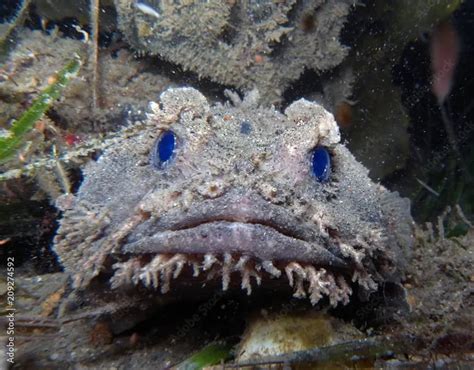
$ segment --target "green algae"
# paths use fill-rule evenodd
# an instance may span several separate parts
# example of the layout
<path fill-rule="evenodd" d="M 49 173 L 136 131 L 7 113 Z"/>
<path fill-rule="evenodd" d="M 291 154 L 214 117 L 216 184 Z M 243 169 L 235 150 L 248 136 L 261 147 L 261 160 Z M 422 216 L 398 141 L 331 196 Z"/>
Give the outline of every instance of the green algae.
<path fill-rule="evenodd" d="M 230 358 L 232 346 L 229 345 L 229 344 L 217 342 L 218 343 L 213 343 L 206 346 L 201 350 L 186 360 L 176 367 L 177 370 L 200 370 L 206 366 L 215 365 Z"/>
<path fill-rule="evenodd" d="M 27 14 L 31 0 L 24 0 L 19 8 L 15 18 L 8 23 L 0 23 L 0 62 L 3 62 L 3 60 L 7 54 L 9 49 L 13 47 L 15 37 L 12 36 L 15 30 L 24 20 Z"/>
<path fill-rule="evenodd" d="M 80 57 L 76 56 L 56 75 L 53 82 L 45 88 L 35 100 L 27 111 L 16 121 L 12 125 L 3 137 L 0 137 L 0 163 L 9 159 L 17 150 L 25 140 L 25 135 L 33 128 L 35 123 L 44 115 L 54 101 L 60 97 L 61 92 L 71 79 L 76 76 L 81 64 Z"/>

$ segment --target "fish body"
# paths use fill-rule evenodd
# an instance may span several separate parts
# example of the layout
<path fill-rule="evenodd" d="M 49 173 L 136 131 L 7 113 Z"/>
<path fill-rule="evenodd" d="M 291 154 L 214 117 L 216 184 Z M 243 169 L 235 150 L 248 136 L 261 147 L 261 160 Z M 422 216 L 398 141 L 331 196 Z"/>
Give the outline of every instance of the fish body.
<path fill-rule="evenodd" d="M 257 294 L 258 289 L 268 287 L 284 291 L 291 289 L 295 298 L 306 298 L 313 306 L 325 298 L 333 306 L 348 303 L 355 288 L 369 292 L 376 290 L 380 283 L 400 281 L 412 243 L 410 203 L 370 180 L 367 171 L 340 142 L 340 136 L 334 117 L 321 106 L 303 99 L 293 103 L 282 113 L 272 108 L 260 107 L 257 93 L 250 94 L 242 101 L 234 94 L 229 94 L 232 103 L 211 105 L 199 91 L 191 88 L 168 89 L 162 94 L 159 103 L 151 103 L 148 119 L 125 129 L 120 137 L 112 140 L 100 158 L 85 169 L 85 179 L 73 201 L 65 211 L 55 242 L 55 248 L 66 271 L 75 277 L 75 290 L 94 291 L 101 297 L 130 304 L 132 296 L 140 296 L 141 302 L 160 297 L 177 297 L 181 288 L 187 287 L 190 294 L 198 295 L 210 287 L 217 291 L 242 291 L 246 294 Z"/>

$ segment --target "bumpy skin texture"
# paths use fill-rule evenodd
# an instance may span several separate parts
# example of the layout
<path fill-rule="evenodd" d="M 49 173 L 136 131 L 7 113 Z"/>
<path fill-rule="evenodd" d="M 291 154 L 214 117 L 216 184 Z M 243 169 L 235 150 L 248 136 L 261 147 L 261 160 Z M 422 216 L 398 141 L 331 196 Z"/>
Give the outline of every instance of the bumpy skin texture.
<path fill-rule="evenodd" d="M 125 129 L 122 136 L 114 140 L 98 160 L 87 167 L 84 180 L 76 197 L 64 214 L 55 243 L 56 250 L 66 270 L 75 275 L 76 288 L 88 287 L 93 280 L 105 281 L 105 290 L 119 292 L 129 287 L 173 295 L 173 289 L 181 284 L 200 286 L 207 282 L 218 280 L 224 290 L 242 288 L 249 294 L 256 285 L 274 284 L 293 287 L 295 297 L 308 297 L 314 305 L 324 296 L 329 297 L 330 304 L 347 303 L 356 283 L 362 290 L 373 291 L 381 281 L 399 281 L 412 243 L 409 202 L 370 180 L 365 169 L 340 142 L 339 132 L 332 115 L 316 104 L 302 99 L 289 106 L 284 113 L 258 106 L 258 93 L 251 93 L 242 101 L 234 94 L 228 93 L 232 103 L 210 105 L 201 93 L 192 88 L 168 89 L 161 95 L 160 104 L 152 103 L 148 120 Z M 156 168 L 150 158 L 156 142 L 164 130 L 172 130 L 178 140 L 173 158 L 162 168 Z M 311 157 L 314 147 L 325 146 L 332 155 L 332 171 L 328 182 L 318 182 L 311 169 Z"/>
<path fill-rule="evenodd" d="M 145 1 L 137 3 L 150 5 L 159 16 L 147 14 L 131 0 L 115 0 L 118 15 L 119 27 L 129 42 L 135 49 L 160 56 L 185 68 L 219 83 L 247 90 L 257 87 L 266 103 L 278 102 L 286 88 L 302 74 L 305 69 L 312 69 L 316 71 L 326 71 L 338 65 L 347 54 L 348 48 L 340 44 L 339 36 L 353 1 L 345 0 L 337 0 L 273 1 L 269 0 L 247 1 L 214 0 L 206 1 Z"/>

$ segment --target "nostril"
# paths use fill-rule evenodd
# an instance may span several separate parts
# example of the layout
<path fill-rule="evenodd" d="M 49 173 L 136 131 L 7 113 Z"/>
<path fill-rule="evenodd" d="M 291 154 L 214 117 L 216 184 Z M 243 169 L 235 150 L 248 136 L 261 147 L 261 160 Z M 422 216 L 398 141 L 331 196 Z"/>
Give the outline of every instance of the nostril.
<path fill-rule="evenodd" d="M 223 195 L 226 191 L 228 187 L 227 183 L 221 180 L 212 180 L 201 185 L 197 188 L 198 192 L 203 196 L 207 198 L 215 198 Z"/>
<path fill-rule="evenodd" d="M 266 199 L 271 201 L 275 199 L 278 195 L 278 191 L 275 187 L 268 183 L 264 183 L 260 185 L 260 192 L 262 196 Z"/>
<path fill-rule="evenodd" d="M 261 196 L 266 200 L 274 204 L 283 204 L 286 200 L 287 194 L 280 189 L 271 184 L 267 182 L 265 182 L 258 185 L 257 186 L 257 187 Z"/>

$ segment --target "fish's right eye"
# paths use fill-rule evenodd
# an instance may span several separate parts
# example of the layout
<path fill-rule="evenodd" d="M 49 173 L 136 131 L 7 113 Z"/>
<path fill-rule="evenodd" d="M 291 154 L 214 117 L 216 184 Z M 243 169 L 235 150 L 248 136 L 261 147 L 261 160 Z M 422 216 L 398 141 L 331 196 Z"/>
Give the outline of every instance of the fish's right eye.
<path fill-rule="evenodd" d="M 173 131 L 169 130 L 168 131 L 164 131 L 156 141 L 154 145 L 153 149 L 151 153 L 151 161 L 154 167 L 161 169 L 165 168 L 173 160 L 176 148 L 177 141 L 176 136 Z"/>

